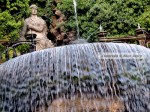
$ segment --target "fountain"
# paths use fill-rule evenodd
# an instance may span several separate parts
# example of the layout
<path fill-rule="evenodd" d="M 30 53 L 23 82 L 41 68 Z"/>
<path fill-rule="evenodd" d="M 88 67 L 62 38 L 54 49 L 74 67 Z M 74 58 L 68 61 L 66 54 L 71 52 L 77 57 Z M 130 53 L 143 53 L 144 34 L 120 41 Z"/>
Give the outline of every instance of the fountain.
<path fill-rule="evenodd" d="M 79 27 L 78 24 L 77 11 L 77 5 L 76 0 L 73 0 L 74 8 L 75 17 L 77 30 L 77 39 L 81 38 L 80 37 Z"/>
<path fill-rule="evenodd" d="M 87 43 L 88 40 L 86 40 L 82 38 L 80 38 L 79 25 L 78 24 L 77 11 L 77 4 L 76 0 L 73 0 L 74 10 L 76 23 L 77 31 L 77 35 L 75 40 L 70 42 L 70 44 L 82 44 L 80 43 L 84 44 L 82 43 Z"/>
<path fill-rule="evenodd" d="M 84 112 L 82 111 L 90 112 L 108 111 L 112 112 L 117 111 L 125 112 L 123 111 L 132 112 L 150 112 L 150 69 L 150 50 L 146 48 L 139 45 L 130 44 L 114 43 L 88 43 L 86 44 L 80 44 L 51 48 L 26 54 L 15 58 L 4 63 L 0 65 L 0 111 L 13 112 L 30 112 L 28 111 L 36 112 L 40 111 L 45 112 Z"/>

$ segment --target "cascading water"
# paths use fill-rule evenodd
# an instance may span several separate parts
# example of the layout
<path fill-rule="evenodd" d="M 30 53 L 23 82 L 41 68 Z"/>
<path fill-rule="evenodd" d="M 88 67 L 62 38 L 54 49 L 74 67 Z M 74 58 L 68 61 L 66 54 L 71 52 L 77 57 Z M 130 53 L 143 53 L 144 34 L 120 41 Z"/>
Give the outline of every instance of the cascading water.
<path fill-rule="evenodd" d="M 118 43 L 92 43 L 90 44 L 79 44 L 53 48 L 47 49 L 26 54 L 13 59 L 6 62 L 0 66 L 0 111 L 5 112 L 39 112 L 37 111 L 46 112 L 95 112 L 106 111 L 115 112 L 119 111 L 124 112 L 149 112 L 150 110 L 150 50 L 144 47 L 137 45 L 126 44 Z M 132 56 L 136 54 L 142 57 L 129 57 L 123 54 L 129 54 Z M 106 54 L 117 54 L 119 57 L 116 58 L 112 56 Z M 121 58 L 122 53 L 125 57 Z"/>

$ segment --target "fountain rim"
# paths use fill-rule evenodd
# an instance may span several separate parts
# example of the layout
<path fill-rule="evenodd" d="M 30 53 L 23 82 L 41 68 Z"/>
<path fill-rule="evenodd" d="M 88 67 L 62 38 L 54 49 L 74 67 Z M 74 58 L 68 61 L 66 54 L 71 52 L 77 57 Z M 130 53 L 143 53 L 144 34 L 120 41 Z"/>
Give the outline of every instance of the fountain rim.
<path fill-rule="evenodd" d="M 7 61 L 1 64 L 0 65 L 0 66 L 12 60 L 19 58 L 23 56 L 26 56 L 32 54 L 39 53 L 44 51 L 48 51 L 49 53 L 49 50 L 58 49 L 66 48 L 74 46 L 86 45 L 84 46 L 91 44 L 91 45 L 94 44 L 119 44 L 117 45 L 121 44 L 132 45 L 143 47 L 145 49 L 149 50 L 150 52 L 150 49 L 140 45 L 134 44 L 121 43 L 109 42 L 105 43 L 107 42 L 95 42 L 93 43 L 84 43 L 72 44 L 61 46 L 54 47 L 52 48 L 48 48 L 37 51 L 35 51 L 21 55 Z"/>

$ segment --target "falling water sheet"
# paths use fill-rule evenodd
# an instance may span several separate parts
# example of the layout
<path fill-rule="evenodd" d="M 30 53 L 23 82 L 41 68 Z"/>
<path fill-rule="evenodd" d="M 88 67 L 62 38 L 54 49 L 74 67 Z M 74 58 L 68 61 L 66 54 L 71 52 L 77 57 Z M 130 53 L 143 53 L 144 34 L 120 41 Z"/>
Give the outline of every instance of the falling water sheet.
<path fill-rule="evenodd" d="M 112 108 L 112 104 L 119 104 L 114 102 L 114 100 L 120 102 L 123 106 L 118 107 L 119 111 L 140 112 L 150 112 L 150 66 L 150 50 L 144 47 L 137 45 L 132 44 L 112 43 L 89 43 L 87 44 L 81 44 L 71 45 L 47 49 L 30 53 L 17 57 L 6 62 L 0 66 L 0 111 L 13 112 L 14 111 L 24 112 L 35 111 L 39 109 L 45 107 L 44 111 L 53 111 L 52 106 L 57 99 L 59 102 L 63 101 L 65 109 L 61 112 L 67 112 L 71 111 L 75 112 L 84 111 L 92 111 L 93 109 L 96 111 L 102 111 L 102 106 L 104 111 L 108 110 L 111 111 L 110 104 Z M 80 103 L 80 107 L 76 105 L 76 102 Z M 93 106 L 87 106 L 93 104 Z"/>

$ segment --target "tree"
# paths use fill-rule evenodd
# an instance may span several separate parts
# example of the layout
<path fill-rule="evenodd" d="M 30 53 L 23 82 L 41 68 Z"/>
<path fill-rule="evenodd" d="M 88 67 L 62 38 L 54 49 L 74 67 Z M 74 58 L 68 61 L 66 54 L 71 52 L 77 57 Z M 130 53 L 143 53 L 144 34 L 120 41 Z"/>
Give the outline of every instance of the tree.
<path fill-rule="evenodd" d="M 0 5 L 1 3 L 0 8 L 1 8 L 0 11 L 0 25 L 1 23 L 0 32 L 0 39 L 12 41 L 16 41 L 19 37 L 20 36 L 19 33 L 22 26 L 24 16 L 25 17 L 27 17 L 28 11 L 29 13 L 28 8 L 29 0 L 18 0 L 14 1 L 10 0 L 0 0 Z M 2 52 L 7 48 L 1 45 L 0 46 L 0 52 Z"/>
<path fill-rule="evenodd" d="M 0 25 L 1 23 L 0 32 L 0 36 L 1 34 L 0 38 L 1 38 L 9 40 L 17 40 L 19 37 L 19 32 L 22 24 L 22 20 L 23 16 L 25 16 L 27 14 L 28 10 L 27 11 L 29 0 L 19 0 L 15 1 L 9 0 L 1 0 L 0 2 L 2 5 L 1 4 L 0 19 Z"/>
<path fill-rule="evenodd" d="M 138 21 L 141 25 L 143 27 L 149 30 L 150 30 L 150 5 L 146 8 L 145 9 L 144 13 L 143 13 L 139 16 Z"/>
<path fill-rule="evenodd" d="M 0 13 L 0 25 L 1 23 L 0 32 L 0 39 L 13 40 L 15 40 L 19 38 L 18 32 L 19 32 L 21 25 L 21 21 L 18 21 L 18 22 L 13 18 L 15 17 L 12 17 L 8 11 L 3 11 L 5 12 Z"/>
<path fill-rule="evenodd" d="M 78 22 L 79 23 L 80 35 L 83 38 L 90 38 L 91 41 L 97 41 L 97 34 L 99 31 L 99 26 L 102 25 L 104 29 L 104 30 L 108 31 L 110 35 L 133 35 L 138 23 L 139 23 L 144 27 L 148 29 L 150 28 L 149 12 L 150 2 L 149 0 L 126 0 L 128 1 L 122 0 L 76 0 L 77 4 Z M 49 29 L 50 24 L 52 21 L 51 16 L 52 18 L 53 13 L 52 8 L 53 10 L 54 1 L 57 1 L 55 0 L 18 0 L 14 1 L 10 0 L 0 0 L 1 5 L 0 6 L 0 24 L 1 22 L 2 26 L 0 29 L 0 38 L 10 39 L 15 40 L 20 37 L 18 32 L 20 31 L 23 19 L 29 16 L 29 5 L 34 4 L 38 5 L 39 9 L 39 16 L 41 16 L 45 19 L 48 24 Z M 61 10 L 63 12 L 67 19 L 65 23 L 65 27 L 66 31 L 76 30 L 76 24 L 75 20 L 74 9 L 73 0 L 60 0 L 57 4 L 56 8 Z M 7 17 L 4 19 L 5 15 Z"/>
<path fill-rule="evenodd" d="M 127 0 L 129 1 L 121 0 L 76 0 L 77 2 L 78 21 L 79 23 L 80 33 L 81 37 L 85 38 L 89 38 L 93 41 L 96 41 L 99 26 L 102 25 L 105 30 L 109 32 L 111 36 L 120 35 L 133 35 L 138 23 L 142 23 L 146 28 L 149 28 L 149 19 L 148 15 L 149 11 L 146 10 L 148 10 L 147 7 L 150 3 L 148 0 Z M 70 29 L 74 30 L 76 29 L 76 25 L 74 17 L 74 9 L 72 0 L 61 0 L 61 4 L 60 2 L 57 6 L 57 8 L 63 11 L 67 18 L 66 27 L 67 30 L 71 30 Z M 146 22 L 143 21 L 147 20 L 146 21 Z M 145 22 L 145 26 L 144 24 Z"/>

